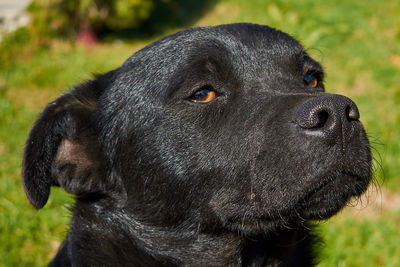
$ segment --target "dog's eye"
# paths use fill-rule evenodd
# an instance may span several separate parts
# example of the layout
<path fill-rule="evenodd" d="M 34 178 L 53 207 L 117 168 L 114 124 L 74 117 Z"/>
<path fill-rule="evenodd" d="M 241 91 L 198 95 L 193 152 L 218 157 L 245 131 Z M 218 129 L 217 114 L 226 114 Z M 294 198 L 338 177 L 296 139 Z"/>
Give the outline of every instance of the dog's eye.
<path fill-rule="evenodd" d="M 216 92 L 211 89 L 207 88 L 203 88 L 195 92 L 190 98 L 189 97 L 190 101 L 197 103 L 208 103 L 215 99 L 216 97 Z"/>
<path fill-rule="evenodd" d="M 312 88 L 316 88 L 318 86 L 319 82 L 317 78 L 314 74 L 310 73 L 309 73 L 304 76 L 304 80 L 307 85 Z"/>

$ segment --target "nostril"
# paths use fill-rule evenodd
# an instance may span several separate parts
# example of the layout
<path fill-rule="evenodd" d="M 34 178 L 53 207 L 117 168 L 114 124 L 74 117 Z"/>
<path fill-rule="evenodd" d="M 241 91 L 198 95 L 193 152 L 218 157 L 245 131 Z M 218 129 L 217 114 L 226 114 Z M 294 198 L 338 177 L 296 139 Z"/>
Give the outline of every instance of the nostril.
<path fill-rule="evenodd" d="M 318 108 L 314 110 L 304 109 L 299 112 L 297 116 L 296 122 L 300 127 L 304 129 L 315 130 L 320 130 L 323 128 L 327 127 L 327 124 L 330 119 L 331 115 L 330 116 L 331 112 L 327 109 L 323 107 L 324 108 Z"/>
<path fill-rule="evenodd" d="M 350 121 L 354 120 L 358 120 L 359 118 L 359 113 L 357 108 L 354 104 L 354 106 L 350 105 L 347 105 L 346 108 L 345 112 L 347 120 Z"/>
<path fill-rule="evenodd" d="M 323 128 L 327 122 L 329 118 L 329 113 L 325 110 L 323 110 L 318 113 L 318 121 L 314 128 Z"/>

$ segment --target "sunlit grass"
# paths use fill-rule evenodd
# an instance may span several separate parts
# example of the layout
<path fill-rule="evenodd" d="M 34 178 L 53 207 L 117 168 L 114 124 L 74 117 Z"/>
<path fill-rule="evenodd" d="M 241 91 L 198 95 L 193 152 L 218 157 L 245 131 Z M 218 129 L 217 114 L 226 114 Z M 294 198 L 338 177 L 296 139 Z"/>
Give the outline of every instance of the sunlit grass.
<path fill-rule="evenodd" d="M 327 246 L 322 251 L 321 259 L 322 259 L 320 266 L 352 266 L 356 267 L 363 266 L 400 266 L 400 248 L 399 244 L 400 220 L 400 212 L 398 211 L 382 215 L 378 214 L 371 218 L 359 220 L 349 217 L 339 216 L 330 220 L 328 223 L 322 224 L 320 230 L 323 234 Z"/>

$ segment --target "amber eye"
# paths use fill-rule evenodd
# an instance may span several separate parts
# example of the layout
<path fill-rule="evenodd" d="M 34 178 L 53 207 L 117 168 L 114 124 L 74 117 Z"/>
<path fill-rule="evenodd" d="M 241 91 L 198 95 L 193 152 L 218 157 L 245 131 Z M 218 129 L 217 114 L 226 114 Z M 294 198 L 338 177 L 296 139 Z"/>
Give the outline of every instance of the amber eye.
<path fill-rule="evenodd" d="M 318 83 L 318 79 L 317 79 L 314 74 L 307 74 L 304 76 L 304 80 L 307 85 L 312 88 L 316 88 L 317 87 L 319 82 Z"/>
<path fill-rule="evenodd" d="M 216 92 L 212 90 L 207 88 L 203 88 L 194 93 L 190 98 L 190 99 L 192 102 L 201 103 L 208 103 L 215 99 L 216 97 Z"/>

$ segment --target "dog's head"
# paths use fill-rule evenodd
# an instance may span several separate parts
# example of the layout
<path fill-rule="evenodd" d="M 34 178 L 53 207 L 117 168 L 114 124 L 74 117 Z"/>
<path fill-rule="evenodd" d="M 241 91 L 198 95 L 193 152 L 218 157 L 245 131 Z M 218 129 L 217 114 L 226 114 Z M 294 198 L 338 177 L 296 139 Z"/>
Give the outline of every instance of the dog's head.
<path fill-rule="evenodd" d="M 107 204 L 122 207 L 142 220 L 155 225 L 174 226 L 185 224 L 211 228 L 238 230 L 249 234 L 267 231 L 273 227 L 310 220 L 328 218 L 340 210 L 351 197 L 360 195 L 367 189 L 371 176 L 371 158 L 368 140 L 359 119 L 358 107 L 345 96 L 325 94 L 323 82 L 324 73 L 320 65 L 309 56 L 304 48 L 290 36 L 268 27 L 248 24 L 234 24 L 208 28 L 194 28 L 167 37 L 137 52 L 119 68 L 77 87 L 48 105 L 31 131 L 25 150 L 23 169 L 23 181 L 27 196 L 34 207 L 40 208 L 47 202 L 51 185 L 56 185 L 77 196 L 79 201 L 96 202 L 106 199 Z"/>

